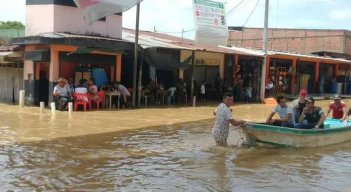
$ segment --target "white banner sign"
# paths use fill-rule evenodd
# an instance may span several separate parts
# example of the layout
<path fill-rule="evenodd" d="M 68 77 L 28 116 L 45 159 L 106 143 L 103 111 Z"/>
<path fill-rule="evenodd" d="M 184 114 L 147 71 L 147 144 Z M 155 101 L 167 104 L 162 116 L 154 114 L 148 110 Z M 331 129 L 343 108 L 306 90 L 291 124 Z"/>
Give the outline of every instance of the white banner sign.
<path fill-rule="evenodd" d="M 198 44 L 211 45 L 216 45 L 214 46 L 220 45 L 227 46 L 228 32 L 225 7 L 224 3 L 207 0 L 193 0 L 193 3 L 195 19 L 196 33 L 195 40 Z"/>
<path fill-rule="evenodd" d="M 100 19 L 113 14 L 117 13 L 121 13 L 131 8 L 142 1 L 143 0 L 74 0 L 75 4 L 83 11 L 85 18 L 90 24 Z"/>

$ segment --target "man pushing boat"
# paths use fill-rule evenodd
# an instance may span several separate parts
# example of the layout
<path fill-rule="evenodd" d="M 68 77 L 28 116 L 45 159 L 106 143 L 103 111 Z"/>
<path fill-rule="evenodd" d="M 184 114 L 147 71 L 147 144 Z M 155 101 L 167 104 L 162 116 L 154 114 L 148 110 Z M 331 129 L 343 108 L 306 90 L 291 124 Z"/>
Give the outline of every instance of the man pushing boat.
<path fill-rule="evenodd" d="M 241 120 L 235 120 L 232 115 L 232 111 L 230 108 L 233 104 L 233 94 L 231 93 L 225 93 L 223 97 L 223 103 L 219 104 L 214 113 L 216 116 L 215 123 L 212 132 L 212 136 L 215 141 L 217 146 L 220 146 L 227 147 L 227 140 L 229 132 L 229 124 L 231 124 L 234 126 L 240 126 L 246 123 L 245 121 Z"/>

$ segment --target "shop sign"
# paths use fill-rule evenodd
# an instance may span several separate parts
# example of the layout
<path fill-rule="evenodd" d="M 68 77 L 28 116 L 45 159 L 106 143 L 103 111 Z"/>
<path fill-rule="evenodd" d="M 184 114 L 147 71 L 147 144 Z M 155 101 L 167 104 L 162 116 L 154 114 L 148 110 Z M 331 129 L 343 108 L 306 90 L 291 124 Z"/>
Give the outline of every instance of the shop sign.
<path fill-rule="evenodd" d="M 193 4 L 196 30 L 195 39 L 196 43 L 200 44 L 209 45 L 213 45 L 215 46 L 220 45 L 227 46 L 228 32 L 227 21 L 225 7 L 224 3 L 208 0 L 193 0 Z"/>

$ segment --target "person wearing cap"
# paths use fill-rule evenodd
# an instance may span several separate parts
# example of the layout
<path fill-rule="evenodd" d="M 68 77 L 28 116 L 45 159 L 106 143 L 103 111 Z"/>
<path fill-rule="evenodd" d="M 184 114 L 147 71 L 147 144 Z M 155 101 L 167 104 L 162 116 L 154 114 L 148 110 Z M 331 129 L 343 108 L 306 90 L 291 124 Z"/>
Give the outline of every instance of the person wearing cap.
<path fill-rule="evenodd" d="M 58 84 L 54 87 L 53 96 L 55 97 L 56 101 L 57 108 L 58 110 L 62 110 L 66 108 L 67 106 L 67 104 L 70 98 L 70 91 L 68 87 L 67 85 L 66 87 L 66 80 L 62 78 L 60 78 L 56 81 L 57 83 Z"/>
<path fill-rule="evenodd" d="M 330 103 L 329 108 L 327 114 L 327 118 L 332 110 L 332 118 L 334 119 L 338 119 L 342 121 L 346 120 L 347 115 L 346 108 L 346 104 L 341 100 L 340 96 L 336 95 L 334 98 L 334 102 Z"/>
<path fill-rule="evenodd" d="M 276 106 L 268 117 L 265 123 L 276 126 L 288 127 L 292 128 L 295 127 L 296 122 L 294 116 L 293 110 L 291 106 L 287 105 L 287 101 L 285 97 L 283 96 L 278 96 L 276 100 L 277 100 L 277 106 Z M 273 118 L 276 113 L 278 113 L 280 118 L 278 119 L 273 119 Z"/>
<path fill-rule="evenodd" d="M 315 106 L 315 101 L 313 97 L 310 97 L 305 99 L 306 106 L 303 110 L 299 118 L 299 122 L 295 127 L 295 128 L 306 129 L 317 129 L 324 128 L 324 124 L 323 124 L 326 118 L 326 117 L 321 107 L 319 107 Z"/>
<path fill-rule="evenodd" d="M 307 98 L 307 90 L 305 89 L 301 89 L 299 93 L 299 98 L 294 100 L 293 101 L 291 104 L 294 111 L 294 113 L 295 121 L 298 122 L 299 118 L 302 113 L 302 112 L 306 105 L 305 99 Z"/>

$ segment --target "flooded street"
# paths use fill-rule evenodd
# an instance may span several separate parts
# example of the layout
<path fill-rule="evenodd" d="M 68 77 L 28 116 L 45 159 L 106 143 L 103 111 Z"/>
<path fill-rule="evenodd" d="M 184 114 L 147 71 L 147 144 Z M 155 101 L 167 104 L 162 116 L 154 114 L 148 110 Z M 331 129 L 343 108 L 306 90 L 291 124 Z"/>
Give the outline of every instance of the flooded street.
<path fill-rule="evenodd" d="M 212 114 L 214 107 L 147 109 L 106 112 L 97 111 L 71 114 L 59 112 L 54 116 L 48 111 L 41 115 L 38 108 L 26 108 L 19 111 L 17 106 L 0 105 L 0 179 L 1 191 L 11 190 L 16 191 L 202 191 L 316 191 L 351 191 L 351 142 L 327 147 L 299 149 L 260 149 L 241 147 L 220 148 L 215 147 L 210 134 L 214 118 Z M 254 104 L 233 106 L 233 112 L 235 117 L 253 121 L 264 121 L 273 106 Z M 241 144 L 240 132 L 231 129 L 229 145 Z M 327 107 L 328 101 L 316 101 L 317 105 Z M 346 101 L 349 106 L 351 101 Z"/>

